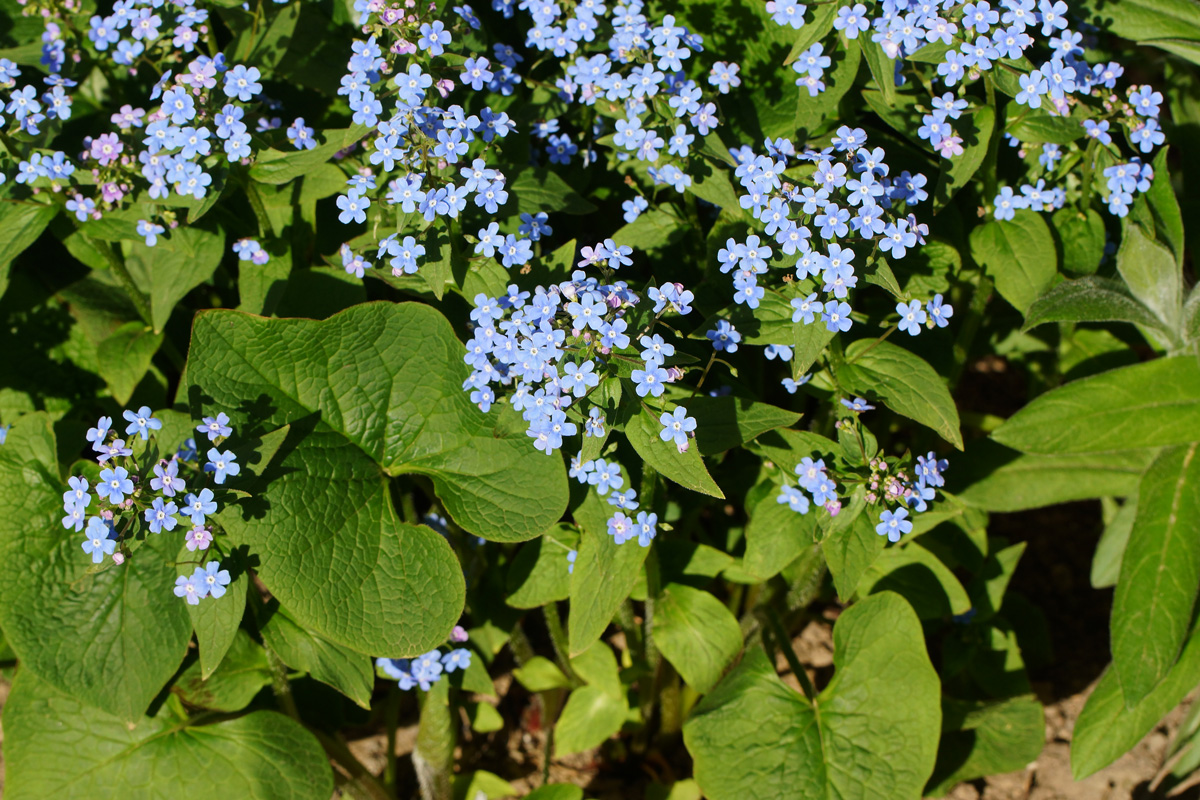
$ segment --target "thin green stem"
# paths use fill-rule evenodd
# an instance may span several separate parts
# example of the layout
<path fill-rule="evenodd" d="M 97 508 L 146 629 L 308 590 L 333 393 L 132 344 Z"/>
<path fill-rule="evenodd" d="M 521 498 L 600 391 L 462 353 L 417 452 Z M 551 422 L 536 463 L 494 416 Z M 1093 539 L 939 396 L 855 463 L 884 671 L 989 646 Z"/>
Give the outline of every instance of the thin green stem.
<path fill-rule="evenodd" d="M 575 671 L 569 659 L 569 640 L 563 625 L 556 602 L 552 601 L 541 608 L 555 652 L 557 664 L 569 680 L 575 685 L 581 685 L 583 682 Z"/>
<path fill-rule="evenodd" d="M 810 702 L 815 700 L 816 692 L 792 646 L 791 640 L 774 608 L 768 607 L 766 611 L 768 621 L 775 639 L 784 656 Z"/>

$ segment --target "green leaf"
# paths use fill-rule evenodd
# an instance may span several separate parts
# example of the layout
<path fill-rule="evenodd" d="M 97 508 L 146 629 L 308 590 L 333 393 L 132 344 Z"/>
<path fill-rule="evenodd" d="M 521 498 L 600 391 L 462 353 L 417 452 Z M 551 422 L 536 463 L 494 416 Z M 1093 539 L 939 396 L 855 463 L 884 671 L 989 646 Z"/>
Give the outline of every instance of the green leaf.
<path fill-rule="evenodd" d="M 961 583 L 950 569 L 916 540 L 910 540 L 903 545 L 886 548 L 863 574 L 858 587 L 858 595 L 864 596 L 885 591 L 896 592 L 906 599 L 920 618 L 931 620 L 966 613 L 972 606 L 970 598 Z M 860 519 L 866 519 L 869 526 L 873 520 L 865 513 Z"/>
<path fill-rule="evenodd" d="M 1123 282 L 1093 276 L 1060 282 L 1035 301 L 1027 310 L 1024 329 L 1028 330 L 1046 322 L 1100 322 L 1123 321 L 1161 329 L 1161 324 L 1152 312 L 1130 294 Z"/>
<path fill-rule="evenodd" d="M 205 680 L 217 669 L 233 642 L 244 614 L 249 580 L 247 571 L 235 557 L 233 564 L 221 559 L 214 553 L 212 557 L 221 560 L 233 579 L 227 588 L 225 595 L 218 600 L 186 606 L 194 630 L 199 648 L 200 677 Z M 185 547 L 181 547 L 176 560 L 178 575 L 190 575 L 196 566 L 197 555 Z M 202 556 L 199 561 L 207 561 Z"/>
<path fill-rule="evenodd" d="M 993 438 L 1006 446 L 1029 453 L 1048 454 L 1087 453 L 1175 445 L 1200 440 L 1200 366 L 1194 356 L 1159 359 L 1113 370 L 1067 384 L 1040 396 L 1019 411 L 993 433 Z"/>
<path fill-rule="evenodd" d="M 612 649 L 605 641 L 596 641 L 586 650 L 570 659 L 571 666 L 582 680 L 614 696 L 620 697 L 625 693 L 620 678 L 619 667 Z"/>
<path fill-rule="evenodd" d="M 942 700 L 944 733 L 939 746 L 937 766 L 926 790 L 926 795 L 941 796 L 959 783 L 982 777 L 1021 770 L 1038 758 L 1045 742 L 1045 724 L 1042 706 L 1034 696 L 1021 696 L 995 702 L 957 700 L 946 696 Z"/>
<path fill-rule="evenodd" d="M 1165 449 L 1144 474 L 1138 495 L 1137 513 L 1125 552 L 1113 602 L 1111 629 L 1113 664 L 1128 708 L 1137 704 L 1163 680 L 1175 662 L 1186 639 L 1200 582 L 1200 459 L 1196 459 L 1199 443 Z"/>
<path fill-rule="evenodd" d="M 665 442 L 659 437 L 662 427 L 657 416 L 644 409 L 637 410 L 637 414 L 626 423 L 624 433 L 634 449 L 643 460 L 665 477 L 690 490 L 722 499 L 723 494 L 708 472 L 701 457 L 700 447 L 690 447 L 681 454 L 673 442 Z"/>
<path fill-rule="evenodd" d="M 847 602 L 855 595 L 863 576 L 884 550 L 887 544 L 887 536 L 880 536 L 875 530 L 875 523 L 867 514 L 859 513 L 850 526 L 842 527 L 826 536 L 820 544 L 832 577 L 838 596 L 843 602 Z M 842 513 L 848 513 L 852 509 L 844 509 Z"/>
<path fill-rule="evenodd" d="M 173 595 L 177 539 L 152 534 L 120 567 L 108 559 L 97 569 L 79 547 L 83 535 L 62 531 L 61 494 L 66 485 L 59 477 L 54 437 L 48 416 L 41 413 L 20 417 L 9 432 L 6 445 L 0 448 L 0 624 L 24 669 L 69 695 L 128 721 L 138 719 L 181 663 L 192 631 L 185 604 Z"/>
<path fill-rule="evenodd" d="M 427 476 L 452 519 L 470 532 L 504 541 L 526 540 L 547 530 L 566 506 L 566 477 L 561 459 L 544 457 L 515 426 L 491 424 L 460 390 L 467 371 L 460 344 L 445 319 L 428 305 L 374 303 L 359 305 L 323 321 L 292 319 L 269 320 L 229 311 L 206 311 L 195 320 L 188 371 L 199 405 L 208 412 L 228 409 L 238 430 L 292 426 L 284 451 L 241 506 L 221 512 L 226 529 L 261 559 L 256 572 L 299 622 L 332 640 L 375 655 L 409 657 L 443 642 L 463 607 L 462 572 L 446 540 L 427 527 L 400 524 L 390 500 L 387 476 L 411 473 Z"/>
<path fill-rule="evenodd" d="M 572 691 L 555 726 L 554 748 L 556 758 L 597 747 L 620 730 L 629 709 L 624 697 L 614 696 L 595 686 L 585 686 Z"/>
<path fill-rule="evenodd" d="M 335 688 L 362 708 L 369 708 L 374 684 L 374 671 L 370 658 L 349 648 L 328 640 L 315 631 L 305 628 L 290 618 L 283 609 L 272 603 L 259 620 L 259 630 L 264 642 L 287 666 L 308 672 L 314 679 Z"/>
<path fill-rule="evenodd" d="M 493 773 L 481 770 L 455 776 L 452 789 L 452 800 L 497 800 L 501 798 L 514 796 L 517 790 L 507 781 Z"/>
<path fill-rule="evenodd" d="M 519 175 L 509 186 L 508 190 L 516 202 L 518 211 L 532 214 L 541 211 L 578 215 L 589 214 L 595 211 L 596 207 L 580 195 L 561 178 L 558 174 L 544 167 L 522 170 Z"/>
<path fill-rule="evenodd" d="M 125 405 L 150 367 L 151 360 L 162 342 L 162 334 L 152 332 L 143 322 L 130 322 L 121 326 L 98 345 L 97 352 L 97 367 L 117 403 Z"/>
<path fill-rule="evenodd" d="M 964 152 L 950 161 L 949 168 L 941 170 L 934 194 L 934 207 L 935 211 L 945 207 L 963 186 L 969 183 L 982 164 L 987 154 L 995 126 L 996 115 L 993 107 L 984 105 L 976 108 L 970 118 L 974 133 L 964 134 Z"/>
<path fill-rule="evenodd" d="M 960 450 L 963 446 L 957 409 L 944 381 L 925 360 L 905 349 L 887 342 L 872 340 L 856 340 L 846 349 L 845 360 L 837 369 L 838 381 L 844 389 L 861 394 L 876 396 L 893 411 L 929 427 Z"/>
<path fill-rule="evenodd" d="M 567 558 L 569 551 L 578 549 L 580 537 L 578 531 L 568 525 L 561 524 L 550 529 L 545 535 L 523 545 L 508 570 L 506 581 L 508 596 L 505 602 L 514 608 L 531 609 L 568 598 L 571 575 Z"/>
<path fill-rule="evenodd" d="M 1053 238 L 1043 216 L 1031 211 L 1019 209 L 1012 220 L 991 220 L 975 228 L 970 234 L 970 249 L 972 257 L 994 278 L 998 292 L 1022 313 L 1048 288 L 1057 271 L 1057 256 Z"/>
<path fill-rule="evenodd" d="M 696 396 L 679 402 L 697 422 L 696 443 L 702 456 L 714 455 L 739 446 L 773 429 L 790 426 L 799 420 L 800 414 L 765 403 L 753 401 L 747 398 L 729 396 L 716 398 Z"/>
<path fill-rule="evenodd" d="M 1107 524 L 1096 547 L 1091 567 L 1090 580 L 1092 587 L 1096 589 L 1110 588 L 1116 585 L 1119 577 L 1124 554 L 1137 513 L 1137 496 L 1130 496 Z"/>
<path fill-rule="evenodd" d="M 747 449 L 765 459 L 771 460 L 789 474 L 794 474 L 794 470 L 804 457 L 817 458 L 830 457 L 837 451 L 838 445 L 830 439 L 811 432 L 786 429 L 782 429 L 766 433 L 747 445 Z"/>
<path fill-rule="evenodd" d="M 567 688 L 571 685 L 570 681 L 554 662 L 542 656 L 533 656 L 513 670 L 513 677 L 530 692 L 542 692 L 554 689 Z"/>
<path fill-rule="evenodd" d="M 1149 39 L 1170 38 L 1200 39 L 1200 10 L 1191 0 L 1123 0 L 1119 3 L 1105 5 L 1098 9 L 1100 18 L 1112 32 L 1123 38 L 1136 41 Z"/>
<path fill-rule="evenodd" d="M 328 800 L 333 790 L 333 777 L 327 758 L 315 738 L 298 723 L 278 713 L 260 710 L 237 718 L 201 725 L 178 720 L 163 712 L 156 718 L 142 718 L 136 727 L 129 727 L 124 719 L 91 709 L 36 678 L 30 670 L 22 670 L 15 682 L 4 713 L 6 774 L 5 797 L 11 800 L 42 800 L 49 797 L 120 797 L 124 800 L 164 800 L 175 797 L 214 796 L 252 800 Z"/>
<path fill-rule="evenodd" d="M 1063 259 L 1062 267 L 1065 272 L 1077 275 L 1090 275 L 1096 272 L 1104 255 L 1106 240 L 1106 233 L 1103 219 L 1097 211 L 1088 208 L 1086 215 L 1069 208 L 1061 208 L 1052 215 L 1053 227 L 1060 239 Z"/>
<path fill-rule="evenodd" d="M 882 95 L 884 102 L 891 107 L 896 101 L 895 68 L 895 61 L 886 55 L 880 44 L 866 37 L 860 37 L 858 41 L 871 74 Z"/>
<path fill-rule="evenodd" d="M 583 800 L 584 796 L 583 789 L 578 786 L 567 784 L 543 785 L 526 796 L 525 800 Z"/>
<path fill-rule="evenodd" d="M 271 683 L 272 675 L 266 652 L 244 630 L 240 630 L 218 669 L 206 678 L 201 676 L 200 661 L 194 661 L 176 681 L 172 689 L 190 706 L 220 711 L 235 712 L 245 708 L 260 690 Z"/>
<path fill-rule="evenodd" d="M 1185 232 L 1180 208 L 1171 179 L 1171 173 L 1167 166 L 1168 147 L 1161 147 L 1158 151 L 1153 163 L 1154 175 L 1150 189 L 1144 196 L 1154 221 L 1158 239 L 1168 244 L 1177 263 L 1182 263 L 1184 259 Z M 1163 43 L 1155 43 L 1162 48 L 1167 49 Z M 1195 61 L 1195 53 L 1190 57 Z"/>
<path fill-rule="evenodd" d="M 326 143 L 311 150 L 293 151 L 283 151 L 272 149 L 260 152 L 249 171 L 249 177 L 256 182 L 271 185 L 280 185 L 307 174 L 329 161 L 338 152 L 361 140 L 371 129 L 362 125 L 355 124 L 346 129 L 321 131 Z"/>
<path fill-rule="evenodd" d="M 710 593 L 680 584 L 668 584 L 657 598 L 653 623 L 653 636 L 664 657 L 672 664 L 690 687 L 701 693 L 709 692 L 742 649 L 742 636 L 738 621 L 724 605 Z"/>
<path fill-rule="evenodd" d="M 1151 236 L 1138 224 L 1126 219 L 1122 229 L 1122 242 L 1117 254 L 1117 268 L 1133 295 L 1154 312 L 1170 332 L 1178 329 L 1181 318 L 1183 284 L 1181 265 L 1177 263 L 1170 250 Z"/>
<path fill-rule="evenodd" d="M 777 501 L 780 491 L 777 484 L 769 483 L 760 500 L 752 505 L 747 498 L 746 510 L 750 517 L 745 527 L 746 549 L 742 564 L 745 569 L 765 581 L 776 575 L 805 551 L 813 547 L 817 537 L 817 514 L 814 509 L 803 515 L 795 512 L 785 503 L 781 504 Z"/>
<path fill-rule="evenodd" d="M 1085 499 L 1136 494 L 1138 482 L 1156 453 L 1151 449 L 1124 451 L 1115 456 L 1110 454 L 1021 455 L 992 441 L 979 440 L 968 446 L 962 470 L 948 475 L 949 484 L 960 500 L 968 505 L 988 511 L 1014 512 Z"/>
<path fill-rule="evenodd" d="M 597 493 L 589 489 L 585 500 L 575 512 L 575 520 L 581 530 L 579 551 L 571 577 L 568 636 L 570 655 L 575 656 L 588 649 L 603 633 L 621 604 L 628 597 L 639 577 L 649 549 L 638 546 L 635 539 L 618 546 L 607 532 L 607 520 L 616 509 L 600 499 Z"/>
<path fill-rule="evenodd" d="M 126 266 L 137 287 L 149 297 L 153 326 L 156 334 L 163 330 L 175 306 L 188 292 L 211 278 L 224 253 L 224 235 L 192 227 L 179 227 L 172 231 L 169 237 L 161 237 L 155 247 L 148 247 L 141 241 L 129 243 Z"/>
<path fill-rule="evenodd" d="M 4 295 L 8 281 L 8 273 L 12 261 L 27 248 L 33 244 L 58 213 L 58 205 L 29 202 L 2 202 L 0 206 L 0 230 L 6 231 L 6 237 L 0 241 L 0 298 Z"/>
<path fill-rule="evenodd" d="M 926 652 L 920 622 L 901 597 L 885 592 L 860 601 L 842 614 L 834 628 L 834 677 L 812 704 L 782 682 L 761 649 L 751 649 L 738 667 L 702 700 L 684 727 L 685 743 L 695 762 L 695 777 L 710 800 L 789 800 L 800 797 L 835 797 L 850 800 L 918 798 L 934 766 L 940 727 L 939 681 Z M 903 675 L 903 691 L 898 691 L 897 676 Z"/>
<path fill-rule="evenodd" d="M 1040 145 L 1048 143 L 1064 145 L 1069 144 L 1082 137 L 1085 131 L 1080 118 L 1065 116 L 1053 116 L 1046 114 L 1034 114 L 1020 118 L 1008 127 L 1008 131 L 1023 144 Z"/>
<path fill-rule="evenodd" d="M 1176 664 L 1161 683 L 1132 708 L 1127 705 L 1116 671 L 1110 667 L 1100 679 L 1076 721 L 1071 743 L 1071 766 L 1075 779 L 1080 780 L 1107 766 L 1131 749 L 1173 708 L 1200 683 L 1200 638 L 1193 630 Z"/>

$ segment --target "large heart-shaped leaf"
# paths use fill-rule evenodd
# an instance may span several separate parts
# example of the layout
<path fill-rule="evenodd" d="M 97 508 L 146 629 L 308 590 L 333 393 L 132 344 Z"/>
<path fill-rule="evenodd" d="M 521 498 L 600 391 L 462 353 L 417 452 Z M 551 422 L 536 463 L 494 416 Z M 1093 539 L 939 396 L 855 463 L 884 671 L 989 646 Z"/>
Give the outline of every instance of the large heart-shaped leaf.
<path fill-rule="evenodd" d="M 123 800 L 168 800 L 181 797 L 220 797 L 253 800 L 328 800 L 333 790 L 332 773 L 319 743 L 298 723 L 276 712 L 259 711 L 214 724 L 196 725 L 170 718 L 164 711 L 154 718 L 143 718 L 132 728 L 119 718 L 87 707 L 23 670 L 16 680 L 4 714 L 6 772 L 5 797 L 14 800 L 41 800 L 52 797 L 119 797 Z"/>
<path fill-rule="evenodd" d="M 461 569 L 445 541 L 430 529 L 400 523 L 389 496 L 389 475 L 426 475 L 452 519 L 469 532 L 502 541 L 526 540 L 544 532 L 560 517 L 567 503 L 566 475 L 561 459 L 540 455 L 502 413 L 498 425 L 472 405 L 460 386 L 467 374 L 462 348 L 446 320 L 434 309 L 418 304 L 371 303 L 353 307 L 326 320 L 268 319 L 231 311 L 206 312 L 195 320 L 187 375 L 203 413 L 228 412 L 240 431 L 270 430 L 290 423 L 290 432 L 274 461 L 237 512 L 223 514 L 222 523 L 259 558 L 258 574 L 298 621 L 334 641 L 375 655 L 410 656 L 443 642 L 462 609 L 464 593 Z"/>
<path fill-rule="evenodd" d="M 702 701 L 684 728 L 685 742 L 694 759 L 696 777 L 707 797 L 717 800 L 737 799 L 780 800 L 802 797 L 841 798 L 918 798 L 933 769 L 940 730 L 939 681 L 926 652 L 922 630 L 916 615 L 900 596 L 886 591 L 855 604 L 840 617 L 834 629 L 836 675 L 813 703 L 783 683 L 762 650 L 756 648 Z"/>
<path fill-rule="evenodd" d="M 65 485 L 58 473 L 55 438 L 47 416 L 40 413 L 20 417 L 9 433 L 7 444 L 0 448 L 0 623 L 23 667 L 56 688 L 130 722 L 140 716 L 183 660 L 192 627 L 185 604 L 173 596 L 179 540 L 168 535 L 149 536 L 123 566 L 107 560 L 97 570 L 80 548 L 83 535 L 62 529 L 61 491 Z"/>

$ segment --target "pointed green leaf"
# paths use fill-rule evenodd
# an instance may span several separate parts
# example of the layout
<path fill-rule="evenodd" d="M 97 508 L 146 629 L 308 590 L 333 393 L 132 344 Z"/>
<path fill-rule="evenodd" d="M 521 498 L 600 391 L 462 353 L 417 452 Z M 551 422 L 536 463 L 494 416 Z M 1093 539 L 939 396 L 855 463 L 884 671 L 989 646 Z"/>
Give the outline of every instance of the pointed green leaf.
<path fill-rule="evenodd" d="M 524 544 L 509 567 L 506 579 L 508 595 L 506 602 L 514 608 L 530 609 L 539 607 L 548 603 L 567 599 L 569 595 L 571 574 L 568 570 L 570 566 L 567 556 L 571 550 L 577 550 L 579 545 L 579 532 L 568 525 L 559 524 L 542 536 Z"/>
<path fill-rule="evenodd" d="M 633 448 L 644 461 L 664 476 L 687 489 L 722 499 L 723 494 L 708 472 L 701 457 L 700 447 L 690 446 L 681 454 L 673 442 L 664 442 L 660 437 L 662 426 L 657 416 L 641 408 L 625 425 L 624 432 Z"/>
<path fill-rule="evenodd" d="M 1117 268 L 1133 295 L 1157 315 L 1169 332 L 1178 329 L 1181 316 L 1183 284 L 1182 268 L 1168 248 L 1153 237 L 1153 232 L 1147 232 L 1138 224 L 1126 219 L 1122 229 L 1122 242 L 1117 254 Z"/>
<path fill-rule="evenodd" d="M 554 748 L 556 758 L 597 747 L 611 736 L 619 731 L 626 718 L 628 706 L 624 697 L 612 695 L 597 686 L 585 686 L 572 691 L 555 726 Z"/>
<path fill-rule="evenodd" d="M 801 414 L 768 404 L 738 397 L 695 397 L 678 401 L 697 422 L 695 444 L 703 456 L 715 455 L 743 444 L 770 430 L 796 424 Z"/>
<path fill-rule="evenodd" d="M 1178 657 L 1190 627 L 1193 608 L 1200 585 L 1200 458 L 1196 458 L 1200 443 L 1164 449 L 1143 477 L 1138 495 L 1137 513 L 1125 551 L 1113 601 L 1111 631 L 1113 663 L 1127 706 L 1135 706 L 1163 680 Z"/>
<path fill-rule="evenodd" d="M 273 603 L 265 611 L 259 622 L 259 629 L 265 644 L 272 649 L 287 666 L 308 672 L 312 678 L 336 689 L 363 708 L 369 708 L 374 684 L 374 671 L 370 657 L 329 640 L 297 623 Z"/>
<path fill-rule="evenodd" d="M 137 287 L 149 297 L 154 331 L 158 333 L 163 330 L 176 304 L 192 289 L 210 279 L 224 254 L 224 234 L 219 229 L 215 232 L 193 227 L 180 227 L 171 231 L 169 237 L 161 237 L 155 247 L 148 247 L 140 240 L 130 243 L 125 264 Z"/>
<path fill-rule="evenodd" d="M 195 661 L 179 677 L 172 688 L 189 706 L 227 712 L 235 712 L 244 709 L 260 690 L 272 682 L 272 674 L 265 650 L 243 630 L 239 630 L 235 639 L 218 669 L 206 678 L 201 675 L 200 661 Z"/>
<path fill-rule="evenodd" d="M 876 396 L 893 411 L 929 427 L 960 450 L 963 446 L 957 409 L 944 381 L 923 358 L 889 342 L 872 340 L 857 340 L 846 349 L 845 360 L 837 369 L 838 380 L 844 389 L 862 394 Z"/>
<path fill-rule="evenodd" d="M 923 633 L 916 615 L 900 596 L 884 592 L 857 603 L 841 615 L 834 628 L 834 678 L 813 703 L 783 683 L 761 649 L 751 649 L 738 667 L 702 700 L 684 727 L 685 743 L 694 760 L 696 778 L 710 800 L 789 800 L 800 797 L 834 797 L 846 800 L 871 800 L 882 797 L 916 800 L 933 769 L 940 730 L 939 681 L 926 652 Z M 902 690 L 898 690 L 897 677 L 902 675 Z"/>
<path fill-rule="evenodd" d="M 740 652 L 742 645 L 742 634 L 737 620 L 724 604 L 710 593 L 680 584 L 668 584 L 657 599 L 653 621 L 653 637 L 662 654 L 676 669 L 690 687 L 701 693 L 709 691 Z"/>
<path fill-rule="evenodd" d="M 1040 214 L 1026 210 L 1018 210 L 1012 220 L 991 220 L 977 227 L 970 234 L 970 249 L 972 257 L 994 278 L 998 292 L 1022 313 L 1048 288 L 1057 271 L 1057 253 L 1051 231 Z"/>
<path fill-rule="evenodd" d="M 122 566 L 107 559 L 97 568 L 81 549 L 82 534 L 63 530 L 61 495 L 66 483 L 59 478 L 54 439 L 48 416 L 38 413 L 18 418 L 0 452 L 0 624 L 24 668 L 58 689 L 125 720 L 137 720 L 182 662 L 192 630 L 185 604 L 173 595 L 178 540 L 168 535 L 151 535 Z"/>
<path fill-rule="evenodd" d="M 1061 282 L 1037 299 L 1026 311 L 1025 330 L 1047 322 L 1069 321 L 1076 322 L 1098 322 L 1121 321 L 1161 328 L 1161 324 L 1154 314 L 1131 295 L 1122 282 L 1096 277 L 1087 277 L 1079 279 Z"/>
<path fill-rule="evenodd" d="M 1006 446 L 1028 453 L 1047 454 L 1087 453 L 1175 445 L 1200 440 L 1200 363 L 1192 356 L 1159 359 L 1116 369 L 1066 384 L 1037 398 L 1015 414 L 993 433 L 993 438 Z"/>
<path fill-rule="evenodd" d="M 944 733 L 939 746 L 937 767 L 926 791 L 928 795 L 939 796 L 948 792 L 956 784 L 984 776 L 1016 771 L 1024 768 L 1038 757 L 1042 750 L 1045 738 L 1045 724 L 1042 706 L 1034 696 L 1022 696 L 996 702 L 962 701 L 947 697 L 943 698 Z"/>
<path fill-rule="evenodd" d="M 14 683 L 4 714 L 6 774 L 5 797 L 9 800 L 44 800 L 51 797 L 119 797 L 123 800 L 163 800 L 180 797 L 211 796 L 252 800 L 328 800 L 333 790 L 333 776 L 325 754 L 315 738 L 298 723 L 278 713 L 263 710 L 212 724 L 192 724 L 174 719 L 164 712 L 154 718 L 143 718 L 132 728 L 121 718 L 89 708 L 38 679 L 29 670 L 23 670 Z"/>

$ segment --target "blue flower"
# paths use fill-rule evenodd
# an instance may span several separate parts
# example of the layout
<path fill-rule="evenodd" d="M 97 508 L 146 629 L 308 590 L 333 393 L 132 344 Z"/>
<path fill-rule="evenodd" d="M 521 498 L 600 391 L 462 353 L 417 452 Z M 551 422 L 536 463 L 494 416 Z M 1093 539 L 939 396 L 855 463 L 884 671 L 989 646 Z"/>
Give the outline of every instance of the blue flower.
<path fill-rule="evenodd" d="M 164 468 L 162 464 L 156 464 L 153 470 L 155 477 L 151 479 L 150 485 L 153 490 L 160 491 L 167 497 L 172 497 L 186 489 L 186 481 L 178 476 L 178 463 L 171 459 Z"/>
<path fill-rule="evenodd" d="M 231 583 L 231 576 L 227 570 L 220 569 L 220 562 L 210 561 L 205 566 L 204 570 L 196 569 L 194 577 L 199 579 L 208 594 L 215 599 L 223 596 L 226 592 L 226 587 Z"/>
<path fill-rule="evenodd" d="M 617 512 L 613 517 L 609 518 L 607 526 L 607 531 L 609 535 L 613 536 L 614 540 L 617 545 L 621 545 L 631 538 L 635 533 L 635 525 L 629 517 L 621 512 Z"/>
<path fill-rule="evenodd" d="M 484 57 L 467 58 L 463 64 L 463 73 L 459 76 L 463 85 L 469 85 L 475 92 L 483 89 L 484 85 L 491 81 L 494 73 L 489 69 L 490 63 L 488 59 Z"/>
<path fill-rule="evenodd" d="M 312 128 L 305 125 L 304 117 L 297 117 L 285 133 L 290 143 L 299 150 L 313 150 L 317 145 Z"/>
<path fill-rule="evenodd" d="M 667 371 L 659 366 L 648 364 L 646 370 L 632 370 L 631 378 L 636 387 L 635 391 L 639 397 L 645 397 L 648 393 L 657 398 L 661 396 L 665 390 L 665 385 L 669 378 Z"/>
<path fill-rule="evenodd" d="M 164 504 L 162 498 L 155 498 L 151 508 L 144 510 L 144 520 L 149 523 L 150 530 L 154 533 L 161 533 L 164 529 L 169 532 L 174 529 L 178 521 L 174 515 L 179 511 L 174 502 L 168 502 Z"/>
<path fill-rule="evenodd" d="M 105 469 L 100 472 L 99 481 L 95 486 L 97 495 L 114 505 L 119 505 L 125 500 L 125 496 L 133 493 L 133 482 L 129 478 L 129 472 L 121 466 L 114 469 Z"/>
<path fill-rule="evenodd" d="M 607 500 L 609 504 L 625 510 L 636 510 L 639 505 L 636 498 L 636 492 L 632 489 L 628 489 L 624 493 L 617 491 L 612 491 Z"/>
<path fill-rule="evenodd" d="M 427 51 L 434 56 L 442 55 L 445 50 L 443 46 L 451 42 L 451 34 L 444 27 L 442 21 L 436 21 L 431 24 L 423 22 L 420 28 L 420 37 L 417 44 L 420 49 Z"/>
<path fill-rule="evenodd" d="M 213 492 L 207 488 L 203 488 L 199 494 L 189 493 L 185 498 L 184 513 L 189 516 L 193 524 L 197 526 L 204 524 L 207 515 L 215 513 L 217 509 L 217 504 L 214 500 Z"/>
<path fill-rule="evenodd" d="M 907 304 L 902 302 L 897 304 L 896 311 L 900 316 L 899 329 L 906 332 L 911 336 L 917 336 L 921 331 L 921 326 L 925 323 L 927 316 L 919 301 L 914 300 Z"/>
<path fill-rule="evenodd" d="M 663 412 L 660 417 L 660 424 L 664 427 L 660 432 L 660 439 L 665 442 L 673 441 L 680 452 L 686 451 L 689 443 L 689 434 L 695 431 L 697 424 L 695 418 L 688 416 L 686 408 L 679 406 L 672 412 Z"/>
<path fill-rule="evenodd" d="M 893 512 L 889 511 L 882 512 L 879 523 L 876 527 L 877 535 L 886 535 L 891 543 L 898 542 L 903 534 L 911 533 L 914 524 L 907 520 L 908 512 L 902 508 Z"/>
<path fill-rule="evenodd" d="M 123 418 L 130 423 L 125 430 L 126 435 L 139 434 L 143 440 L 148 440 L 150 431 L 161 429 L 162 425 L 161 421 L 153 417 L 150 408 L 142 405 L 135 413 L 128 410 L 123 411 Z"/>
<path fill-rule="evenodd" d="M 215 448 L 211 448 L 207 454 L 208 461 L 204 467 L 204 471 L 215 473 L 214 479 L 216 484 L 220 485 L 224 483 L 227 476 L 237 476 L 240 472 L 240 465 L 236 463 L 236 455 L 231 451 L 221 452 Z"/>
<path fill-rule="evenodd" d="M 145 238 L 145 244 L 149 247 L 154 247 L 157 242 L 157 237 L 165 232 L 165 228 L 160 225 L 152 223 L 146 220 L 139 220 L 137 224 L 137 234 Z"/>
<path fill-rule="evenodd" d="M 572 575 L 578 553 L 573 549 L 568 551 L 566 558 L 568 562 L 568 573 Z"/>
<path fill-rule="evenodd" d="M 446 673 L 448 674 L 460 669 L 464 671 L 469 668 L 471 661 L 471 650 L 464 648 L 459 648 L 445 654 L 441 657 L 441 663 L 444 668 Z"/>
<path fill-rule="evenodd" d="M 225 74 L 223 89 L 224 93 L 230 98 L 235 98 L 242 102 L 248 102 L 263 89 L 259 81 L 261 74 L 256 67 L 248 67 L 238 64 Z M 164 95 L 164 105 L 166 104 Z"/>
<path fill-rule="evenodd" d="M 109 523 L 99 517 L 93 517 L 88 520 L 86 538 L 82 545 L 83 552 L 91 554 L 93 563 L 98 564 L 102 562 L 105 555 L 112 555 L 116 546 L 116 541 L 110 537 L 111 529 Z"/>
<path fill-rule="evenodd" d="M 852 310 L 848 303 L 831 300 L 825 303 L 821 318 L 826 323 L 828 331 L 835 332 L 845 332 L 851 327 L 852 323 L 850 316 Z"/>
<path fill-rule="evenodd" d="M 614 462 L 609 462 L 604 459 L 595 459 L 593 469 L 587 478 L 587 482 L 594 487 L 601 496 L 607 495 L 610 490 L 618 490 L 624 485 L 624 479 L 621 473 L 621 467 Z"/>
<path fill-rule="evenodd" d="M 184 598 L 189 605 L 198 605 L 201 598 L 207 596 L 207 591 L 202 579 L 205 572 L 197 568 L 191 576 L 179 576 L 175 582 L 174 593 L 177 597 Z"/>
<path fill-rule="evenodd" d="M 851 401 L 844 398 L 840 398 L 840 402 L 848 409 L 855 412 L 862 412 L 875 409 L 875 406 L 871 405 L 862 397 L 858 397 Z"/>
<path fill-rule="evenodd" d="M 643 511 L 638 513 L 634 528 L 638 538 L 638 542 L 641 547 L 649 547 L 651 542 L 656 536 L 657 515 L 653 513 Z"/>
<path fill-rule="evenodd" d="M 807 497 L 795 487 L 785 486 L 781 486 L 781 492 L 777 497 L 777 504 L 787 504 L 791 510 L 801 514 L 805 514 L 809 511 L 810 503 Z"/>
<path fill-rule="evenodd" d="M 712 343 L 715 350 L 719 352 L 733 353 L 737 351 L 738 344 L 741 340 L 741 336 L 727 320 L 721 320 L 717 322 L 716 327 L 706 332 L 706 336 Z"/>
<path fill-rule="evenodd" d="M 949 325 L 948 321 L 953 315 L 953 307 L 949 304 L 943 302 L 943 297 L 940 293 L 935 295 L 933 299 L 926 304 L 926 308 L 929 318 L 933 320 L 937 327 L 943 328 Z"/>
<path fill-rule="evenodd" d="M 342 211 L 339 215 L 339 221 L 344 224 L 361 223 L 365 222 L 365 211 L 371 204 L 370 198 L 352 192 L 347 195 L 339 195 L 336 201 L 336 205 Z"/>
<path fill-rule="evenodd" d="M 203 418 L 202 424 L 196 427 L 196 431 L 207 435 L 210 442 L 214 442 L 221 437 L 227 437 L 231 435 L 232 429 L 228 424 L 230 420 L 228 416 L 223 412 L 218 412 L 216 417 L 207 417 Z"/>

